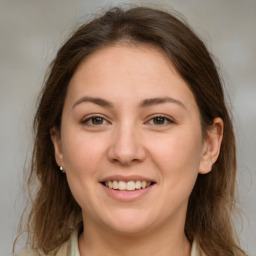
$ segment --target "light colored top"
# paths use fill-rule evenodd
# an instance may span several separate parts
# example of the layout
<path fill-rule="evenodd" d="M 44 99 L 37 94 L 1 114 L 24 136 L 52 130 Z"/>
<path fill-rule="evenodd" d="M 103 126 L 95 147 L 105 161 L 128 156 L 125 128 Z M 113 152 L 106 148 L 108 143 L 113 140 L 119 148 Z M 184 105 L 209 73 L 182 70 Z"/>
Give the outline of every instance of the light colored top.
<path fill-rule="evenodd" d="M 78 244 L 78 238 L 79 234 L 78 230 L 77 230 L 73 232 L 69 240 L 62 245 L 58 250 L 55 255 L 53 254 L 48 255 L 50 256 L 80 256 Z M 21 252 L 14 255 L 12 256 L 39 256 L 35 251 L 30 249 L 31 250 L 25 250 Z M 190 256 L 200 256 L 200 253 L 196 245 L 196 243 L 195 241 L 192 243 L 191 254 Z"/>

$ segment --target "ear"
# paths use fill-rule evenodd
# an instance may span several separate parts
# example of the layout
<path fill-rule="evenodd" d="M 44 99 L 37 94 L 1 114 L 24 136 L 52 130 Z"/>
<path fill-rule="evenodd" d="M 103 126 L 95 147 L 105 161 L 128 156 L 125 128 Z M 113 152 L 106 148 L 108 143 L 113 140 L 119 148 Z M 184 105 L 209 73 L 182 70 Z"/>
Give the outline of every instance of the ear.
<path fill-rule="evenodd" d="M 63 167 L 64 164 L 62 150 L 61 140 L 60 131 L 55 128 L 57 127 L 53 127 L 50 132 L 51 138 L 54 148 L 55 154 L 55 158 L 56 162 L 58 165 Z"/>
<path fill-rule="evenodd" d="M 223 121 L 222 119 L 218 117 L 219 118 L 215 118 L 212 125 L 208 131 L 204 142 L 203 149 L 201 157 L 201 159 L 199 167 L 199 173 L 201 174 L 205 174 L 210 172 L 214 163 L 215 163 L 219 155 L 223 136 L 223 130 L 224 126 Z"/>

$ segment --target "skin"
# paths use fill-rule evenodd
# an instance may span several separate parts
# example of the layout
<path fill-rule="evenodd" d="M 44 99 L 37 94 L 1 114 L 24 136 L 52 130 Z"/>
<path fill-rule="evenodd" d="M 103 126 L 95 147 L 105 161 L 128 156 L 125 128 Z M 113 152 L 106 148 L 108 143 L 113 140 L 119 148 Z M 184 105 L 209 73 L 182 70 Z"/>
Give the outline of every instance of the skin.
<path fill-rule="evenodd" d="M 211 171 L 212 164 L 216 161 L 219 153 L 222 137 L 223 121 L 217 117 L 207 137 L 203 139 L 200 121 L 200 113 L 194 97 L 184 80 L 178 74 L 172 64 L 162 52 L 150 46 L 135 45 L 114 45 L 99 50 L 88 57 L 82 62 L 71 79 L 65 101 L 62 118 L 61 131 L 52 130 L 52 139 L 55 149 L 56 162 L 65 169 L 68 183 L 75 199 L 81 207 L 84 223 L 84 230 L 79 239 L 79 248 L 81 256 L 88 255 L 135 255 L 175 255 L 190 255 L 190 245 L 184 233 L 184 228 L 188 199 L 199 173 L 205 174 Z M 139 175 L 155 182 L 149 192 L 135 200 L 124 202 L 109 196 L 100 182 L 112 175 Z M 164 102 L 145 104 L 146 99 L 168 97 L 172 99 Z M 108 102 L 112 106 L 102 105 L 102 101 L 92 101 L 87 97 L 100 98 Z M 101 117 L 95 120 L 95 116 Z"/>

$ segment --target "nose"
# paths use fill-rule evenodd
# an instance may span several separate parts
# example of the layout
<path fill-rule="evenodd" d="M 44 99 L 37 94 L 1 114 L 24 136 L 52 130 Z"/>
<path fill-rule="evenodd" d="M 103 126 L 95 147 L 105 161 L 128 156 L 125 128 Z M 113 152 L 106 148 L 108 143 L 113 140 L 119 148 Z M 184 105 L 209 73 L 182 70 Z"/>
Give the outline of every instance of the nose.
<path fill-rule="evenodd" d="M 125 166 L 130 165 L 134 163 L 138 163 L 144 161 L 146 157 L 146 152 L 141 142 L 141 139 L 139 133 L 135 127 L 131 125 L 127 124 L 128 125 L 123 125 L 116 128 L 112 137 L 110 146 L 108 149 L 108 157 L 111 162 L 115 162 L 120 164 L 121 165 Z"/>

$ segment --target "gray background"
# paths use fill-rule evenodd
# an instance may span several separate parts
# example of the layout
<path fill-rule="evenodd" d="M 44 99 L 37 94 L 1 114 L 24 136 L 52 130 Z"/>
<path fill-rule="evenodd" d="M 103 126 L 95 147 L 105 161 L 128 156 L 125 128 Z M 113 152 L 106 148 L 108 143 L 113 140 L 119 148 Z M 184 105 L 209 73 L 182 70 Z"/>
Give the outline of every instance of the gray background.
<path fill-rule="evenodd" d="M 0 255 L 6 255 L 11 252 L 11 246 L 16 233 L 18 220 L 24 205 L 24 197 L 22 190 L 24 161 L 29 158 L 29 153 L 31 149 L 31 123 L 35 108 L 35 100 L 43 81 L 45 71 L 61 42 L 65 40 L 76 25 L 92 16 L 88 15 L 126 1 L 90 0 L 41 0 L 0 0 L 0 158 Z M 230 98 L 230 105 L 234 112 L 235 129 L 237 134 L 238 150 L 238 161 L 239 173 L 238 177 L 240 198 L 242 211 L 243 228 L 240 219 L 236 220 L 237 225 L 242 244 L 250 256 L 256 256 L 256 156 L 256 74 L 256 0 L 176 0 L 162 1 L 153 1 L 157 5 L 161 4 L 165 7 L 172 7 L 183 14 L 195 30 L 206 43 L 211 52 L 217 57 Z M 144 4 L 153 3 L 149 1 L 139 1 Z"/>

